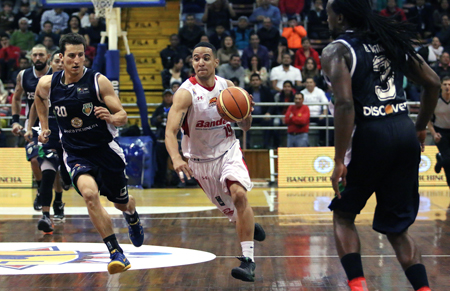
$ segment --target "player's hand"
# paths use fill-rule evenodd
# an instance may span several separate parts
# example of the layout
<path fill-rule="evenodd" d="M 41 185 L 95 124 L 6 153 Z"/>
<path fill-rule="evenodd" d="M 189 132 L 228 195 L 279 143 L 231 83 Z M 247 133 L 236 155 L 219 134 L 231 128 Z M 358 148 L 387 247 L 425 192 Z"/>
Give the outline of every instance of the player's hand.
<path fill-rule="evenodd" d="M 250 110 L 251 113 L 250 114 L 254 111 L 254 107 L 256 103 L 253 101 L 253 97 L 250 93 L 249 95 L 251 99 L 251 105 L 250 103 L 251 108 L 251 112 Z"/>
<path fill-rule="evenodd" d="M 47 129 L 48 130 L 42 130 L 38 138 L 39 142 L 44 143 L 42 144 L 46 144 L 48 142 L 50 134 L 51 134 L 51 130 Z"/>
<path fill-rule="evenodd" d="M 15 136 L 19 136 L 21 131 L 22 131 L 23 127 L 18 123 L 13 123 L 12 128 L 12 132 Z"/>
<path fill-rule="evenodd" d="M 341 162 L 335 164 L 335 167 L 331 177 L 332 186 L 336 196 L 337 196 L 339 200 L 341 197 L 339 187 L 339 185 L 340 181 L 345 188 L 346 184 L 347 167 Z"/>
<path fill-rule="evenodd" d="M 33 137 L 33 133 L 32 130 L 27 130 L 25 134 L 24 133 L 24 137 L 27 142 L 31 142 Z"/>
<path fill-rule="evenodd" d="M 184 176 L 185 174 L 188 180 L 190 180 L 193 175 L 194 177 L 193 172 L 185 161 L 180 157 L 177 159 L 173 160 L 173 166 L 176 172 L 177 172 L 182 183 L 185 183 Z"/>
<path fill-rule="evenodd" d="M 96 117 L 102 120 L 105 120 L 107 123 L 112 124 L 113 122 L 113 117 L 107 108 L 99 106 L 95 106 L 94 109 L 94 113 Z"/>
<path fill-rule="evenodd" d="M 436 133 L 433 137 L 434 141 L 436 144 L 439 143 L 442 137 L 440 133 Z"/>
<path fill-rule="evenodd" d="M 423 151 L 424 153 L 425 139 L 427 135 L 426 129 L 422 130 L 417 130 L 417 137 L 420 143 L 422 153 Z"/>

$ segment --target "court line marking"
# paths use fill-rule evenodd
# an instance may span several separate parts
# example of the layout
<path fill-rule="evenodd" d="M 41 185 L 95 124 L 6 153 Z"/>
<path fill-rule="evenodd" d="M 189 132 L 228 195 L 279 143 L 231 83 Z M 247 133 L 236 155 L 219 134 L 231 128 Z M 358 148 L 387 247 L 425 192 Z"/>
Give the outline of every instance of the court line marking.
<path fill-rule="evenodd" d="M 312 255 L 308 256 L 304 255 L 306 256 L 253 256 L 256 258 L 337 258 L 340 256 L 336 255 Z M 361 255 L 362 258 L 396 258 L 396 255 Z M 450 255 L 422 255 L 424 254 L 420 255 L 423 257 L 432 258 L 450 258 Z M 216 258 L 236 258 L 236 256 L 221 256 L 217 255 Z"/>

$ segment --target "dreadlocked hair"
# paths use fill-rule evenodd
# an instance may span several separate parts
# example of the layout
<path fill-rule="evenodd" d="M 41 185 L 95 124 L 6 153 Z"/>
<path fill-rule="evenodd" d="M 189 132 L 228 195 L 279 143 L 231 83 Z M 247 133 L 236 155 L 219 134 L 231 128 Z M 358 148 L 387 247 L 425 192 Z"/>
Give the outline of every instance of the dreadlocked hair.
<path fill-rule="evenodd" d="M 373 12 L 371 8 L 371 0 L 335 0 L 330 6 L 336 14 L 342 14 L 351 28 L 355 28 L 355 33 L 358 33 L 381 44 L 385 52 L 386 57 L 391 61 L 391 64 L 394 69 L 399 69 L 405 73 L 406 67 L 405 54 L 422 64 L 422 60 L 418 56 L 413 45 L 421 45 L 416 39 L 415 25 L 404 22 L 398 22 L 393 19 L 382 16 Z"/>

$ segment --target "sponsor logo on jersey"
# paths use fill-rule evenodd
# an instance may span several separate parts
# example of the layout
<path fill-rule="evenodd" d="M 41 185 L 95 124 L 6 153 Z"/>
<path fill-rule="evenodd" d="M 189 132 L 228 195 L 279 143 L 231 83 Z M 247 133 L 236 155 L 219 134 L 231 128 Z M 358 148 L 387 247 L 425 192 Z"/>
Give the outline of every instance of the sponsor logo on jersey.
<path fill-rule="evenodd" d="M 89 93 L 89 88 L 85 87 L 85 88 L 78 87 L 77 90 L 77 94 L 89 94 L 90 92 Z"/>
<path fill-rule="evenodd" d="M 76 117 L 71 120 L 71 125 L 76 128 L 78 128 L 82 127 L 83 123 L 83 122 L 80 118 Z"/>
<path fill-rule="evenodd" d="M 87 116 L 89 116 L 92 112 L 93 106 L 92 102 L 87 103 L 83 104 L 82 112 Z"/>
<path fill-rule="evenodd" d="M 211 107 L 216 106 L 217 98 L 218 97 L 214 97 L 210 99 L 209 102 L 209 107 Z"/>
<path fill-rule="evenodd" d="M 363 109 L 364 116 L 385 116 L 394 113 L 396 113 L 407 110 L 407 106 L 405 101 L 404 103 L 392 104 L 385 105 L 379 106 L 364 106 Z"/>
<path fill-rule="evenodd" d="M 201 130 L 205 129 L 209 129 L 213 128 L 227 124 L 227 121 L 223 119 L 219 119 L 221 120 L 214 121 L 210 121 L 198 120 L 196 124 L 196 129 L 200 129 Z"/>

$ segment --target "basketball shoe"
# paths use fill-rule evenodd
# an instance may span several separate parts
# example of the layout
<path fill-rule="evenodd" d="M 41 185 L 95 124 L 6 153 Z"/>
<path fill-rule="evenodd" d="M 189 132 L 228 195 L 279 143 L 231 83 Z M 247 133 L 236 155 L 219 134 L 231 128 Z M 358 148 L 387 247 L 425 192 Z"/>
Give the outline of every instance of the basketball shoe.
<path fill-rule="evenodd" d="M 129 234 L 129 238 L 132 243 L 135 247 L 139 247 L 143 244 L 144 238 L 144 230 L 140 221 L 140 219 L 138 219 L 137 222 L 129 224 L 128 226 Z"/>
<path fill-rule="evenodd" d="M 54 214 L 53 219 L 56 221 L 61 222 L 65 220 L 64 209 L 65 203 L 61 202 L 53 202 L 53 206 Z"/>
<path fill-rule="evenodd" d="M 38 230 L 40 230 L 44 232 L 44 234 L 53 234 L 53 228 L 54 226 L 51 220 L 47 216 L 43 215 L 43 216 L 38 222 Z"/>
<path fill-rule="evenodd" d="M 235 258 L 240 259 L 241 263 L 239 267 L 233 268 L 231 274 L 234 278 L 239 279 L 243 281 L 250 282 L 254 282 L 254 278 L 256 265 L 249 257 L 240 256 Z"/>
<path fill-rule="evenodd" d="M 111 261 L 108 265 L 108 270 L 109 274 L 114 274 L 123 272 L 127 270 L 131 267 L 130 263 L 123 253 L 121 253 L 116 249 L 112 251 L 110 256 L 111 260 Z"/>
<path fill-rule="evenodd" d="M 363 277 L 357 277 L 359 278 L 355 278 L 348 282 L 349 288 L 350 286 L 351 291 L 368 291 L 367 283 L 365 278 Z"/>
<path fill-rule="evenodd" d="M 259 223 L 255 223 L 254 238 L 254 240 L 259 241 L 264 241 L 266 237 L 266 236 L 265 232 L 263 228 Z"/>
<path fill-rule="evenodd" d="M 442 155 L 439 153 L 437 153 L 436 156 L 436 161 L 437 161 L 435 166 L 434 168 L 436 173 L 439 174 L 441 172 L 442 166 Z"/>
<path fill-rule="evenodd" d="M 37 193 L 35 199 L 33 203 L 34 210 L 39 211 L 43 210 L 42 209 L 42 206 L 40 200 L 40 195 L 41 194 Z"/>
<path fill-rule="evenodd" d="M 431 289 L 427 286 L 423 286 L 425 287 L 422 287 L 416 291 L 431 291 Z"/>

